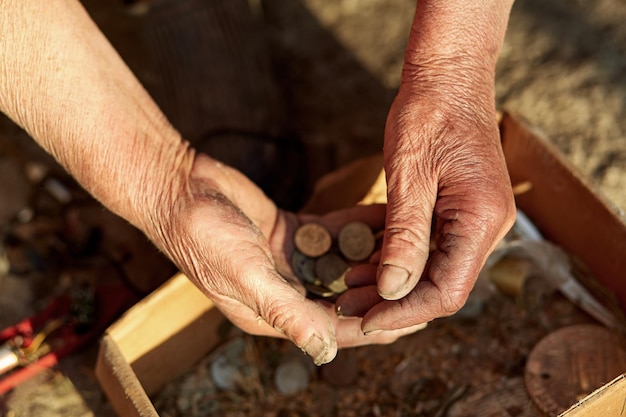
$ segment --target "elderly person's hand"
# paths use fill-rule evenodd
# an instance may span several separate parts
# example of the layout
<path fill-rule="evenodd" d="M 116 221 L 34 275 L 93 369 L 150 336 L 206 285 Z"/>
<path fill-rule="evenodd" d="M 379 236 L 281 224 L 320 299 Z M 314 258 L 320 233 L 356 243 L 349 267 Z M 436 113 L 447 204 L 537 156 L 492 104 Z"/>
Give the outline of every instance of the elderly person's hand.
<path fill-rule="evenodd" d="M 381 229 L 384 223 L 384 206 L 359 207 L 331 213 L 322 217 L 307 215 L 298 215 L 280 210 L 251 182 L 239 172 L 203 155 L 198 155 L 189 174 L 189 181 L 182 184 L 175 193 L 177 201 L 170 207 L 163 210 L 155 219 L 159 224 L 160 235 L 155 239 L 157 243 L 219 308 L 232 322 L 245 331 L 254 334 L 289 338 L 320 364 L 332 360 L 338 348 L 377 343 L 391 343 L 401 336 L 417 330 L 421 326 L 414 326 L 395 331 L 383 332 L 375 336 L 366 336 L 361 332 L 361 318 L 338 318 L 333 305 L 325 302 L 314 302 L 305 298 L 302 286 L 295 275 L 290 262 L 294 249 L 293 236 L 297 227 L 304 222 L 314 222 L 324 225 L 334 236 L 346 222 L 357 220 L 365 222 L 375 229 Z"/>
<path fill-rule="evenodd" d="M 196 154 L 169 123 L 76 0 L 23 1 L 5 0 L 0 3 L 0 109 L 20 125 L 49 152 L 95 197 L 107 207 L 143 231 L 237 325 L 248 332 L 289 338 L 318 363 L 328 362 L 335 356 L 337 348 L 370 343 L 386 343 L 415 330 L 415 326 L 370 337 L 361 333 L 361 318 L 338 319 L 333 305 L 306 299 L 288 264 L 294 228 L 305 218 L 281 211 L 253 184 L 240 173 L 206 156 Z M 335 229 L 353 217 L 383 223 L 382 210 L 357 208 L 354 212 L 337 213 L 318 220 Z"/>
<path fill-rule="evenodd" d="M 353 272 L 349 282 L 360 287 L 342 296 L 337 304 L 343 315 L 364 314 L 363 329 L 367 334 L 380 330 L 398 329 L 453 314 L 463 306 L 488 255 L 513 224 L 515 213 L 513 196 L 500 144 L 495 107 L 494 78 L 495 64 L 504 33 L 511 1 L 487 0 L 477 2 L 420 0 L 407 50 L 401 86 L 388 116 L 384 149 L 388 191 L 388 204 L 383 247 L 377 258 L 378 267 Z"/>

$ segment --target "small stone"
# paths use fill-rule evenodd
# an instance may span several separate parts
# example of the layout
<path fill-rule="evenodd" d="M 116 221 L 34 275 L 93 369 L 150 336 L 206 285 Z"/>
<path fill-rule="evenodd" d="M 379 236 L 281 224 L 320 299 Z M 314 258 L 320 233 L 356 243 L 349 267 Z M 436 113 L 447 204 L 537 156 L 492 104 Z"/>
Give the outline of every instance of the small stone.
<path fill-rule="evenodd" d="M 281 394 L 290 395 L 300 392 L 307 388 L 309 383 L 309 373 L 304 364 L 297 360 L 289 360 L 291 361 L 281 363 L 276 370 L 274 381 L 276 387 Z"/>
<path fill-rule="evenodd" d="M 323 255 L 328 252 L 332 244 L 332 237 L 329 231 L 324 226 L 314 223 L 308 223 L 299 227 L 296 231 L 294 237 L 294 243 L 297 249 L 306 256 L 316 258 Z"/>
<path fill-rule="evenodd" d="M 210 370 L 212 379 L 219 388 L 227 390 L 233 390 L 237 387 L 242 378 L 242 371 L 245 366 L 244 352 L 245 346 L 245 341 L 240 338 L 234 340 L 224 347 L 223 353 L 218 356 L 211 364 Z"/>
<path fill-rule="evenodd" d="M 65 204 L 69 203 L 72 199 L 72 195 L 69 189 L 60 181 L 54 178 L 47 178 L 43 184 L 43 188 L 47 190 L 55 199 L 61 203 Z"/>
<path fill-rule="evenodd" d="M 372 253 L 375 247 L 376 239 L 370 227 L 366 223 L 355 221 L 347 224 L 340 230 L 338 237 L 338 245 L 341 252 L 345 258 L 354 261 L 361 261 L 367 259 Z"/>
<path fill-rule="evenodd" d="M 49 169 L 45 164 L 38 162 L 27 162 L 24 167 L 25 175 L 31 183 L 36 184 L 40 183 L 43 179 L 47 176 Z"/>
<path fill-rule="evenodd" d="M 502 294 L 516 298 L 521 297 L 524 291 L 524 285 L 531 272 L 531 263 L 525 259 L 511 258 L 504 258 L 499 261 L 489 269 L 489 276 L 491 281 Z"/>

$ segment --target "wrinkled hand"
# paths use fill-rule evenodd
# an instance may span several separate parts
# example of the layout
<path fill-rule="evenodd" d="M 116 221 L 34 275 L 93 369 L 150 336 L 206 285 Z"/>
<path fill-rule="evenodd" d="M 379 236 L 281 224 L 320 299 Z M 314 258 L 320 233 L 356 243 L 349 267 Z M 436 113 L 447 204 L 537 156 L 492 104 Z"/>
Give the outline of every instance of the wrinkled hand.
<path fill-rule="evenodd" d="M 510 182 L 501 150 L 494 106 L 490 109 L 488 95 L 467 97 L 455 90 L 430 90 L 404 84 L 389 113 L 385 135 L 385 164 L 388 187 L 388 204 L 383 248 L 376 258 L 378 268 L 367 267 L 351 272 L 347 283 L 359 287 L 343 295 L 338 301 L 342 314 L 364 314 L 362 326 L 365 332 L 403 328 L 453 314 L 463 306 L 488 255 L 512 225 L 515 211 Z"/>
<path fill-rule="evenodd" d="M 374 343 L 390 343 L 402 335 L 415 331 L 419 326 L 372 336 L 364 336 L 361 330 L 361 318 L 338 318 L 332 305 L 307 299 L 291 268 L 292 240 L 293 233 L 301 221 L 318 220 L 335 232 L 349 220 L 359 219 L 381 228 L 384 221 L 384 210 L 359 208 L 329 215 L 322 219 L 309 216 L 303 217 L 279 210 L 256 186 L 240 173 L 203 155 L 198 155 L 195 160 L 186 192 L 182 192 L 173 212 L 166 216 L 168 222 L 161 227 L 162 239 L 158 244 L 219 308 L 235 325 L 252 334 L 289 338 L 319 364 L 329 362 L 334 358 L 337 348 Z"/>

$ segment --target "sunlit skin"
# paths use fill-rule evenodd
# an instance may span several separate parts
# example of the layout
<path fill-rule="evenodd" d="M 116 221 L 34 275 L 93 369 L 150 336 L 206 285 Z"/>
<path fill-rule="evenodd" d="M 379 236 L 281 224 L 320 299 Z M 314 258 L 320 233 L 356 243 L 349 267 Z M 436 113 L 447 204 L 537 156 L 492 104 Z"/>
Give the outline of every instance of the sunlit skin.
<path fill-rule="evenodd" d="M 313 219 L 280 210 L 244 175 L 192 149 L 168 121 L 76 0 L 3 0 L 0 5 L 0 109 L 22 127 L 104 205 L 143 231 L 234 323 L 249 333 L 290 338 L 319 364 L 332 360 L 338 348 L 373 343 L 388 343 L 415 331 L 436 317 L 452 314 L 462 306 L 487 255 L 513 222 L 514 210 L 511 188 L 498 141 L 493 82 L 496 60 L 503 38 L 512 1 L 420 0 L 407 48 L 401 86 L 388 117 L 384 141 L 385 166 L 388 184 L 388 206 L 359 207 L 314 219 L 336 231 L 348 221 L 363 220 L 376 229 L 385 227 L 383 247 L 370 266 L 352 273 L 354 286 L 333 305 L 306 299 L 289 266 L 293 232 L 299 223 Z M 429 240 L 432 233 L 438 248 L 429 256 Z M 434 215 L 436 228 L 430 229 Z"/>

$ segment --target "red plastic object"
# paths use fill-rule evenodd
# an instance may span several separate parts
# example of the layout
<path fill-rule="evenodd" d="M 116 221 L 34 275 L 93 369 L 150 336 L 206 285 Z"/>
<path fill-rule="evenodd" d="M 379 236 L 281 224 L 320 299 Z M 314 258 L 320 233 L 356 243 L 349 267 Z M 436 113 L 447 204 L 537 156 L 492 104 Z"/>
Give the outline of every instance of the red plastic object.
<path fill-rule="evenodd" d="M 38 358 L 33 362 L 9 372 L 5 375 L 0 375 L 0 396 L 43 370 L 53 367 L 64 357 L 86 346 L 98 338 L 111 323 L 124 311 L 131 305 L 135 297 L 127 288 L 121 285 L 102 285 L 95 288 L 96 314 L 94 323 L 85 332 L 80 332 L 71 320 L 66 321 L 62 326 L 49 335 L 46 341 L 52 340 L 55 347 L 52 351 Z M 66 316 L 70 313 L 71 301 L 69 296 L 64 295 L 55 298 L 44 310 L 0 332 L 0 345 L 18 337 L 23 339 L 22 346 L 28 347 L 36 335 L 48 322 Z"/>

